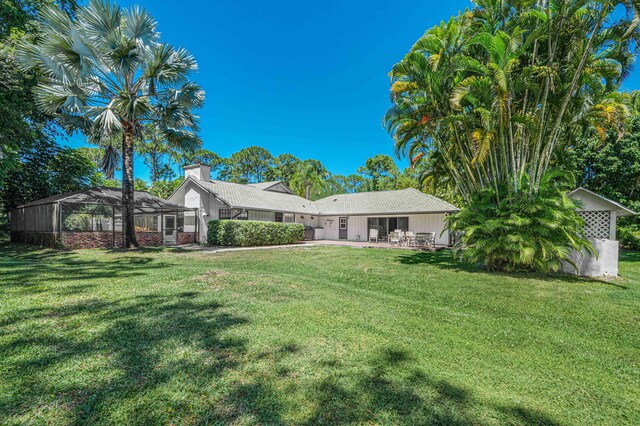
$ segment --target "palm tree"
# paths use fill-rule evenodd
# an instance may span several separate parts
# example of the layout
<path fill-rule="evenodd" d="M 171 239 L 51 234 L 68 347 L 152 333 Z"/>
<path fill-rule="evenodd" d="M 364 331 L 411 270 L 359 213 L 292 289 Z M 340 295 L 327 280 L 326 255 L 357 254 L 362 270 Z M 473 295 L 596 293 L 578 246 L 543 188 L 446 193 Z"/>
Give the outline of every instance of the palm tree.
<path fill-rule="evenodd" d="M 614 119 L 623 119 L 623 107 L 614 95 L 631 66 L 633 41 L 638 34 L 636 1 L 573 0 L 530 2 L 511 0 L 477 0 L 475 8 L 429 30 L 417 41 L 403 60 L 394 66 L 391 72 L 393 105 L 385 115 L 385 124 L 395 138 L 397 152 L 411 157 L 437 150 L 460 194 L 467 201 L 482 188 L 497 188 L 503 185 L 517 193 L 524 175 L 533 183 L 527 186 L 532 195 L 538 190 L 542 178 L 557 156 L 587 129 L 593 129 L 594 117 L 609 117 L 612 125 L 617 125 Z M 617 5 L 625 6 L 630 14 L 620 19 L 613 19 Z"/>
<path fill-rule="evenodd" d="M 299 164 L 297 169 L 291 180 L 292 189 L 299 195 L 304 196 L 306 199 L 310 199 L 314 193 L 318 194 L 325 184 L 325 180 L 328 176 L 328 173 L 325 167 L 317 160 L 304 160 Z"/>
<path fill-rule="evenodd" d="M 185 50 L 160 42 L 155 20 L 146 12 L 137 7 L 123 9 L 110 1 L 91 0 L 87 6 L 78 10 L 75 19 L 53 7 L 46 8 L 42 14 L 42 33 L 35 42 L 22 44 L 19 49 L 19 60 L 24 70 L 37 69 L 44 75 L 36 88 L 35 95 L 38 106 L 48 113 L 53 114 L 66 131 L 81 130 L 90 141 L 105 147 L 104 169 L 114 168 L 114 163 L 121 155 L 123 176 L 123 230 L 125 247 L 137 246 L 133 221 L 134 174 L 133 170 L 134 140 L 142 137 L 147 127 L 159 133 L 170 146 L 188 150 L 197 148 L 202 143 L 197 135 L 198 125 L 193 110 L 202 106 L 204 101 L 204 91 L 188 79 L 197 68 L 194 58 Z M 122 142 L 119 147 L 111 143 L 114 137 Z"/>

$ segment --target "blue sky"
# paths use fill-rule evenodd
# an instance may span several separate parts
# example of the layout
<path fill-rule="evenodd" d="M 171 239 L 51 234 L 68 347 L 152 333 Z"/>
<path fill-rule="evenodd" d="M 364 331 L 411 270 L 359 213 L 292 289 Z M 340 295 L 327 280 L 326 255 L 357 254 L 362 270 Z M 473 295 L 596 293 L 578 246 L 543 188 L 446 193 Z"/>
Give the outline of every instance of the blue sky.
<path fill-rule="evenodd" d="M 205 147 L 225 157 L 247 146 L 258 145 L 266 148 L 274 154 L 291 153 L 302 159 L 313 158 L 322 161 L 333 174 L 352 174 L 368 158 L 379 153 L 393 155 L 393 142 L 381 125 L 381 118 L 390 104 L 388 72 L 425 30 L 472 4 L 469 0 L 340 1 L 330 0 L 319 2 L 291 1 L 221 1 L 187 0 L 177 1 L 139 0 L 118 2 L 123 6 L 137 4 L 148 10 L 157 20 L 164 41 L 187 48 L 199 62 L 199 72 L 193 77 L 206 91 L 206 106 L 201 111 L 201 134 Z M 149 178 L 146 168 L 138 159 L 135 166 L 135 177 Z M 639 88 L 640 74 L 636 71 L 624 86 L 628 88 Z M 74 147 L 85 145 L 83 137 L 78 134 L 65 142 Z"/>

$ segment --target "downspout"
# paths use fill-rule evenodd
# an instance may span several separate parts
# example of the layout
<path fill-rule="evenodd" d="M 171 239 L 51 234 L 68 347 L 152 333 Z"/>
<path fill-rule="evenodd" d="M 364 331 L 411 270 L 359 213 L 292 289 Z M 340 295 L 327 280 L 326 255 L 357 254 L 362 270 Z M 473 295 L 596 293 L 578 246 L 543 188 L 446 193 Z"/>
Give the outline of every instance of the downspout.
<path fill-rule="evenodd" d="M 160 224 L 161 242 L 162 246 L 164 246 L 164 217 L 162 208 L 161 207 Z"/>
<path fill-rule="evenodd" d="M 61 246 L 62 244 L 62 217 L 61 213 L 62 205 L 60 201 L 59 200 L 57 204 L 58 214 L 58 242 Z"/>
<path fill-rule="evenodd" d="M 116 248 L 116 240 L 115 221 L 115 207 L 116 206 L 112 205 L 112 248 Z"/>
<path fill-rule="evenodd" d="M 195 221 L 195 234 L 194 243 L 197 244 L 200 242 L 199 237 L 199 233 L 200 229 L 199 228 L 200 215 L 200 211 L 199 207 L 194 209 Z"/>

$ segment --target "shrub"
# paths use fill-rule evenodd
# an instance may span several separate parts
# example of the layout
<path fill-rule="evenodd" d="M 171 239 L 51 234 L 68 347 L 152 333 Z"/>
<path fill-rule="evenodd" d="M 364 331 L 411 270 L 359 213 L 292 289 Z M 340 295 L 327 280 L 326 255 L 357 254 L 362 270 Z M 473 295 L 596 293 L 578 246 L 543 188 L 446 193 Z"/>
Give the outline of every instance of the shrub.
<path fill-rule="evenodd" d="M 450 227 L 453 231 L 464 231 L 457 247 L 459 255 L 467 260 L 484 264 L 488 269 L 509 271 L 524 270 L 547 273 L 557 271 L 561 268 L 563 260 L 576 267 L 569 257 L 572 251 L 586 249 L 593 254 L 593 249 L 588 241 L 582 237 L 584 222 L 576 213 L 577 202 L 568 197 L 566 193 L 571 184 L 559 180 L 562 174 L 551 172 L 544 177 L 538 193 L 530 194 L 528 182 L 526 178 L 521 181 L 519 191 L 515 193 L 503 188 L 498 190 L 487 189 L 476 195 L 468 206 L 448 219 Z"/>
<path fill-rule="evenodd" d="M 209 245 L 232 246 L 260 246 L 290 244 L 302 241 L 304 237 L 304 226 L 301 224 L 290 224 L 275 222 L 251 221 L 223 220 L 213 220 L 208 223 L 208 230 L 207 241 Z"/>
<path fill-rule="evenodd" d="M 628 225 L 624 225 L 618 226 L 617 231 L 617 236 L 621 246 L 623 249 L 633 251 L 640 251 L 640 226 L 635 224 L 630 224 Z"/>

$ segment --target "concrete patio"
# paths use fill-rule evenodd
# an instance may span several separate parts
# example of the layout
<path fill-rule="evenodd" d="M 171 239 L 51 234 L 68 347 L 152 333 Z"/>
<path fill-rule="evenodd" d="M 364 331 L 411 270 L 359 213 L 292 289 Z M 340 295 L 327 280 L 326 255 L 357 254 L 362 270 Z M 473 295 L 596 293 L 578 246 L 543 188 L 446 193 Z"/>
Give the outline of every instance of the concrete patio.
<path fill-rule="evenodd" d="M 446 246 L 438 245 L 429 248 L 421 247 L 410 247 L 403 245 L 392 245 L 386 242 L 381 242 L 377 243 L 371 242 L 342 241 L 324 240 L 314 240 L 312 241 L 305 241 L 297 244 L 270 246 L 240 247 L 234 247 L 212 246 L 192 244 L 176 246 L 172 246 L 179 250 L 186 250 L 216 253 L 238 251 L 263 250 L 276 249 L 299 248 L 319 246 L 340 246 L 358 248 L 367 248 L 390 249 L 404 250 L 423 251 L 435 251 L 447 248 Z"/>
<path fill-rule="evenodd" d="M 411 250 L 434 251 L 443 249 L 447 247 L 442 245 L 437 245 L 434 247 L 427 248 L 423 247 L 414 247 L 403 245 L 392 245 L 387 242 L 370 242 L 358 241 L 336 240 L 315 240 L 307 242 L 308 244 L 322 246 L 345 246 L 357 248 L 377 248 L 388 249 Z"/>

